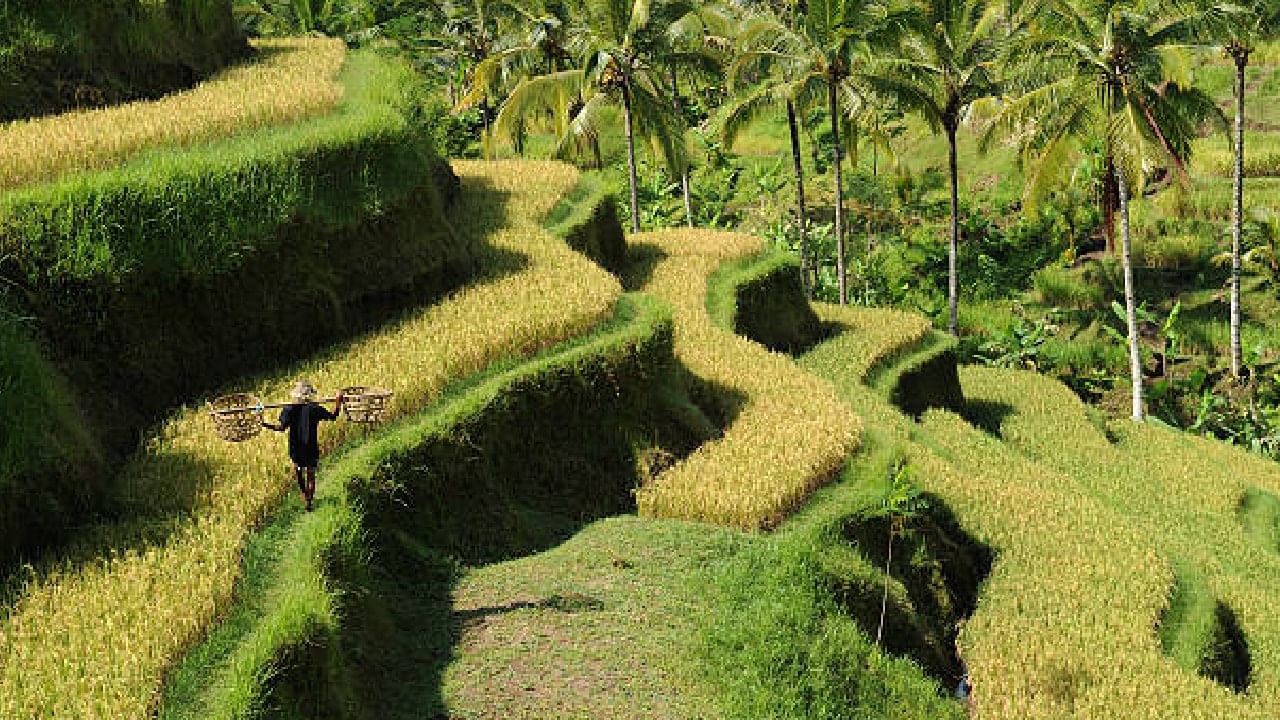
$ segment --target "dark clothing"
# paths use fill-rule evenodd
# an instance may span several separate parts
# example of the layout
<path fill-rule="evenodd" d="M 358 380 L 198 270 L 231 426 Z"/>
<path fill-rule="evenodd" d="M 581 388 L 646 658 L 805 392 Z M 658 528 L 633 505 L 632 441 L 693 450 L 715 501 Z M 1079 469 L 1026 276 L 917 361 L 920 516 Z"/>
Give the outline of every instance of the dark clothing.
<path fill-rule="evenodd" d="M 318 428 L 319 422 L 336 420 L 338 415 L 315 403 L 287 405 L 281 412 L 278 424 L 289 431 L 289 455 L 296 466 L 306 468 L 316 468 L 319 459 Z"/>

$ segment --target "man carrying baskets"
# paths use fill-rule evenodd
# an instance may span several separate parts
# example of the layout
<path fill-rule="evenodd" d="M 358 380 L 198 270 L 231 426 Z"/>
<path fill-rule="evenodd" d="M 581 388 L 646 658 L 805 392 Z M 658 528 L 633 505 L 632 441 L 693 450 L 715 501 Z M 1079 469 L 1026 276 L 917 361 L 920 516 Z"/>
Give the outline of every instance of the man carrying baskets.
<path fill-rule="evenodd" d="M 340 391 L 335 400 L 335 409 L 331 412 L 316 402 L 317 392 L 315 387 L 308 382 L 300 381 L 291 392 L 293 403 L 283 408 L 277 424 L 273 425 L 263 421 L 262 427 L 278 432 L 289 431 L 288 448 L 290 457 L 295 469 L 296 477 L 308 511 L 312 510 L 316 484 L 315 476 L 320 454 L 318 438 L 318 427 L 321 422 L 337 420 L 342 411 L 345 399 L 344 394 Z"/>

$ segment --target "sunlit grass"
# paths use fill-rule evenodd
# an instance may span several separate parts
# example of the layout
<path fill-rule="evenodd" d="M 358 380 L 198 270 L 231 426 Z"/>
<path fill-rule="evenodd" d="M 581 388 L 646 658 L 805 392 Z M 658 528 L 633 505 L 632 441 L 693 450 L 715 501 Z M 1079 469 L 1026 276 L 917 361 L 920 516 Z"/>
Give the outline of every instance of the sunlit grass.
<path fill-rule="evenodd" d="M 968 368 L 961 372 L 968 398 L 1000 416 L 1000 440 L 982 434 L 953 415 L 934 414 L 925 421 L 927 444 L 960 473 L 949 473 L 939 459 L 928 459 L 930 483 L 950 501 L 966 523 L 990 536 L 1001 557 L 963 640 L 984 715 L 1012 718 L 1057 717 L 1066 708 L 1088 708 L 1093 717 L 1276 717 L 1280 703 L 1280 553 L 1249 541 L 1236 514 L 1249 488 L 1280 492 L 1280 470 L 1270 461 L 1224 445 L 1156 426 L 1122 421 L 1112 425 L 1115 443 L 1087 418 L 1084 405 L 1066 387 L 1050 379 L 1020 371 Z M 1174 591 L 1174 567 L 1189 567 L 1207 579 L 1207 588 L 1239 615 L 1253 665 L 1248 694 L 1241 695 L 1184 669 L 1163 653 L 1157 632 Z"/>

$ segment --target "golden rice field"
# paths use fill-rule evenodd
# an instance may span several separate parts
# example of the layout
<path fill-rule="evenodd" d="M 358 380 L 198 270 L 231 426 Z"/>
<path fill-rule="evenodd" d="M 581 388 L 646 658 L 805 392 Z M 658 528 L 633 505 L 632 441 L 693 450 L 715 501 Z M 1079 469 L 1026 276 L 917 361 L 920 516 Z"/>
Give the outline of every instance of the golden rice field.
<path fill-rule="evenodd" d="M 108 168 L 150 147 L 185 146 L 271 124 L 291 122 L 332 112 L 341 100 L 343 91 L 337 77 L 347 53 L 342 39 L 298 38 L 255 41 L 254 47 L 261 56 L 257 61 L 235 66 L 190 90 L 159 99 L 9 123 L 0 127 L 0 190 L 51 180 L 72 172 Z"/>
<path fill-rule="evenodd" d="M 40 572 L 23 590 L 0 622 L 0 718 L 145 719 L 156 711 L 164 674 L 227 608 L 240 568 L 240 553 L 252 528 L 292 488 L 282 439 L 266 436 L 238 446 L 219 442 L 200 407 L 180 411 L 125 469 L 126 501 L 146 510 L 165 510 L 184 490 L 195 496 L 194 509 L 161 541 L 84 564 Z M 252 391 L 266 398 L 280 398 L 300 375 L 310 378 L 322 389 L 357 383 L 392 387 L 397 393 L 396 415 L 414 412 L 437 396 L 448 383 L 476 372 L 503 356 L 526 355 L 583 333 L 609 317 L 621 289 L 617 281 L 544 229 L 539 222 L 578 180 L 577 170 L 557 162 L 458 163 L 465 190 L 459 215 L 472 223 L 504 226 L 486 239 L 497 251 L 523 255 L 529 263 L 519 272 L 470 288 L 402 322 L 280 376 L 263 381 Z M 321 440 L 330 447 L 356 432 L 349 425 L 335 424 Z M 495 203 L 493 190 L 507 199 Z"/>
<path fill-rule="evenodd" d="M 707 278 L 724 262 L 762 251 L 762 241 L 746 235 L 711 231 L 682 230 L 645 233 L 631 238 L 633 247 L 657 252 L 662 257 L 643 289 L 674 305 L 676 355 L 690 371 L 702 379 L 746 396 L 743 406 L 721 438 L 707 443 L 636 493 L 640 513 L 660 517 L 697 520 L 754 530 L 773 527 L 837 471 L 859 440 L 861 426 L 853 411 L 836 397 L 830 385 L 799 369 L 789 357 L 771 351 L 714 324 L 706 309 Z"/>
<path fill-rule="evenodd" d="M 1219 443 L 1147 424 L 1114 423 L 1114 443 L 1086 420 L 1082 403 L 1066 388 L 1044 377 L 971 367 L 962 375 L 971 397 L 1007 405 L 1013 410 L 1001 426 L 1005 443 L 1066 478 L 1077 493 L 1095 498 L 1169 565 L 1186 566 L 1205 578 L 1211 593 L 1235 612 L 1246 639 L 1252 667 L 1247 695 L 1237 695 L 1212 682 L 1176 670 L 1155 644 L 1151 615 L 1130 617 L 1131 633 L 1140 634 L 1145 641 L 1125 649 L 1138 671 L 1128 674 L 1100 670 L 1102 655 L 1076 655 L 1069 660 L 1094 676 L 1088 692 L 1094 703 L 1117 717 L 1278 717 L 1280 708 L 1280 548 L 1259 546 L 1246 535 L 1236 514 L 1247 491 L 1256 488 L 1280 495 L 1280 471 L 1274 462 Z M 1167 604 L 1171 586 L 1150 587 L 1142 603 L 1160 610 Z M 1129 543 L 1118 539 L 1101 542 L 1092 552 L 1103 558 L 1122 552 Z M 1167 579 L 1167 570 L 1153 577 Z"/>

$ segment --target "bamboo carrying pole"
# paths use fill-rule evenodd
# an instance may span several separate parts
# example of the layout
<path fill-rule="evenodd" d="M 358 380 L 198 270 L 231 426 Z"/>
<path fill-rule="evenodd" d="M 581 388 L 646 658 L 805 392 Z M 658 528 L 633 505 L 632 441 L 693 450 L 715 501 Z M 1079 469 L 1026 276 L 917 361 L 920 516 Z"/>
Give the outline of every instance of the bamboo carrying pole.
<path fill-rule="evenodd" d="M 283 408 L 303 403 L 276 403 L 264 404 L 253 394 L 234 394 L 215 399 L 209 403 L 209 413 L 215 429 L 219 436 L 230 442 L 244 442 L 260 434 L 263 423 L 261 416 L 265 410 Z M 381 388 L 361 386 L 351 386 L 340 391 L 344 402 L 341 410 L 349 421 L 367 425 L 382 422 L 394 395 L 392 391 Z M 306 402 L 325 403 L 338 401 L 338 395 Z"/>
<path fill-rule="evenodd" d="M 278 409 L 290 406 L 305 403 L 293 402 L 286 402 L 284 403 L 276 403 L 262 404 L 251 406 L 235 407 L 216 410 L 210 410 L 211 414 L 218 415 L 226 415 L 252 411 L 259 411 L 269 409 Z M 338 399 L 337 395 L 332 397 L 316 399 L 308 402 L 323 403 L 334 402 Z M 365 395 L 354 395 L 344 396 L 344 400 L 362 397 Z"/>

